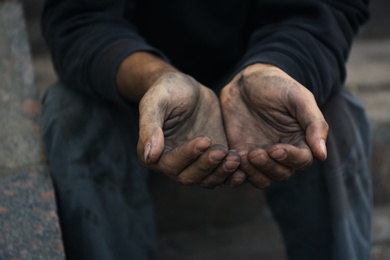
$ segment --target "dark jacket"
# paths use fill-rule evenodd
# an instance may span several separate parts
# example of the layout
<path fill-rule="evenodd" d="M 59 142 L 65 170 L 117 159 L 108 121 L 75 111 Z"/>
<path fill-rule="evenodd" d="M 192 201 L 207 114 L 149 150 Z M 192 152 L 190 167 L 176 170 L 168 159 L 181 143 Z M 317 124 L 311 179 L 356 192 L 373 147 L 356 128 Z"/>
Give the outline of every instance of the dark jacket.
<path fill-rule="evenodd" d="M 319 105 L 323 105 L 330 96 L 341 88 L 346 75 L 345 66 L 352 41 L 360 26 L 368 17 L 368 0 L 189 0 L 142 0 L 137 1 L 109 0 L 47 0 L 44 7 L 42 23 L 43 33 L 51 50 L 55 68 L 61 80 L 67 85 L 94 97 L 106 99 L 119 103 L 123 102 L 116 90 L 115 81 L 118 66 L 124 58 L 133 52 L 143 50 L 154 52 L 184 72 L 194 77 L 206 86 L 216 89 L 221 87 L 237 72 L 247 65 L 258 62 L 275 64 L 312 91 Z"/>

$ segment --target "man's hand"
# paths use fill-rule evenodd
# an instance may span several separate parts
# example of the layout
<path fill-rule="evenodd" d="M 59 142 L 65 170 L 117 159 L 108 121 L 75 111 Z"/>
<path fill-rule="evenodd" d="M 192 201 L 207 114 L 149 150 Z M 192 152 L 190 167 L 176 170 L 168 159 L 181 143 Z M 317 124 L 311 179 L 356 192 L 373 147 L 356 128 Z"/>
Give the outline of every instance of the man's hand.
<path fill-rule="evenodd" d="M 282 180 L 291 176 L 295 170 L 304 169 L 312 163 L 313 156 L 320 160 L 325 160 L 327 155 L 325 146 L 328 130 L 328 126 L 313 97 L 312 93 L 280 69 L 272 65 L 264 64 L 254 64 L 246 68 L 235 77 L 223 90 L 220 97 L 225 127 L 230 147 L 237 150 L 241 157 L 241 163 L 240 167 L 246 174 L 249 181 L 255 187 L 264 188 L 270 185 L 273 180 Z"/>
<path fill-rule="evenodd" d="M 228 150 L 226 136 L 224 131 L 219 101 L 214 92 L 203 86 L 192 78 L 179 72 L 168 72 L 162 74 L 143 96 L 139 104 L 140 120 L 140 126 L 138 148 L 138 155 L 141 162 L 152 170 L 160 172 L 181 183 L 187 185 L 198 184 L 203 187 L 210 188 L 223 184 L 230 186 L 235 186 L 245 181 L 245 174 L 237 169 L 240 163 L 240 157 L 236 152 Z"/>

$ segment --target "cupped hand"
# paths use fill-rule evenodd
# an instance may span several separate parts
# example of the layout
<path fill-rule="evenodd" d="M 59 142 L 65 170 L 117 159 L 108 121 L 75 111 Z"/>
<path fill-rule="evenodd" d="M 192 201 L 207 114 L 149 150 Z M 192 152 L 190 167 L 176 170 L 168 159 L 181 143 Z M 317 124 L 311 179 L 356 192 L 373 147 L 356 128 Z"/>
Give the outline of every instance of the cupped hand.
<path fill-rule="evenodd" d="M 264 188 L 270 185 L 273 180 L 283 180 L 288 178 L 297 170 L 304 169 L 312 163 L 314 157 L 320 160 L 325 160 L 327 155 L 325 146 L 328 130 L 328 126 L 311 92 L 280 69 L 272 65 L 264 64 L 254 64 L 244 69 L 222 90 L 220 98 L 222 110 L 229 146 L 237 150 L 241 157 L 240 169 L 246 173 L 248 181 L 255 187 Z"/>
<path fill-rule="evenodd" d="M 240 162 L 240 156 L 234 151 L 229 151 L 223 124 L 219 101 L 214 92 L 203 86 L 192 78 L 179 72 L 168 72 L 160 76 L 156 82 L 150 87 L 141 100 L 139 105 L 140 121 L 139 139 L 137 148 L 139 160 L 150 169 L 163 173 L 169 177 L 185 185 L 197 184 L 206 188 L 212 188 L 220 185 L 235 186 L 245 181 L 245 174 L 238 169 Z"/>

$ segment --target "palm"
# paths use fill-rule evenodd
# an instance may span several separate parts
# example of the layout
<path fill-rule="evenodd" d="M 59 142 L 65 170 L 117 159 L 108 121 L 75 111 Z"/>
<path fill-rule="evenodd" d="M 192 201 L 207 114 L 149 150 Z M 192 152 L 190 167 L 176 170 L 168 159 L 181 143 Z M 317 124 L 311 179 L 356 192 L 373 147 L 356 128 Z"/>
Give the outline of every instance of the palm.
<path fill-rule="evenodd" d="M 167 152 L 181 144 L 197 137 L 206 136 L 210 138 L 213 144 L 220 144 L 227 145 L 226 137 L 224 132 L 220 108 L 218 99 L 212 91 L 202 86 L 198 83 L 190 79 L 186 79 L 187 82 L 183 81 L 177 82 L 172 82 L 168 87 L 169 98 L 167 108 L 165 111 L 163 128 L 162 128 L 165 139 L 165 146 L 164 151 Z"/>
<path fill-rule="evenodd" d="M 306 89 L 278 70 L 268 70 L 264 73 L 264 66 L 252 71 L 247 77 L 239 76 L 225 87 L 221 95 L 221 103 L 229 145 L 237 149 L 247 163 L 243 167 L 254 183 L 261 183 L 257 186 L 264 187 L 270 184 L 272 179 L 283 179 L 289 177 L 295 169 L 300 169 L 309 165 L 313 158 L 311 149 L 306 141 L 307 130 L 311 131 L 309 126 L 316 120 L 320 122 L 323 118 L 316 105 L 312 96 Z"/>
<path fill-rule="evenodd" d="M 224 114 L 237 118 L 237 126 L 241 125 L 244 135 L 240 137 L 235 136 L 234 125 L 230 128 L 228 128 L 229 138 L 233 143 L 238 144 L 241 142 L 259 144 L 262 148 L 269 149 L 273 144 L 281 143 L 295 145 L 305 145 L 305 139 L 304 133 L 296 118 L 291 114 L 291 110 L 283 101 L 289 97 L 281 98 L 281 95 L 286 95 L 280 90 L 285 90 L 283 86 L 279 88 L 272 87 L 272 90 L 265 81 L 263 86 L 251 87 L 249 81 L 247 86 L 239 86 L 244 88 L 242 95 L 236 95 L 236 100 L 232 100 L 230 110 L 232 112 Z M 240 110 L 245 112 L 239 114 L 237 110 L 231 110 L 235 106 L 240 107 Z M 224 109 L 229 109 L 228 107 L 224 106 Z"/>
<path fill-rule="evenodd" d="M 218 99 L 214 93 L 191 78 L 181 73 L 171 73 L 160 78 L 148 91 L 141 100 L 139 108 L 140 112 L 140 136 L 138 144 L 138 154 L 141 162 L 153 170 L 161 172 L 184 184 L 192 184 L 199 183 L 205 187 L 214 187 L 222 183 L 237 169 L 239 162 L 239 156 L 228 151 L 226 138 Z M 221 165 L 228 161 L 228 168 Z M 239 176 L 240 182 L 243 178 Z"/>

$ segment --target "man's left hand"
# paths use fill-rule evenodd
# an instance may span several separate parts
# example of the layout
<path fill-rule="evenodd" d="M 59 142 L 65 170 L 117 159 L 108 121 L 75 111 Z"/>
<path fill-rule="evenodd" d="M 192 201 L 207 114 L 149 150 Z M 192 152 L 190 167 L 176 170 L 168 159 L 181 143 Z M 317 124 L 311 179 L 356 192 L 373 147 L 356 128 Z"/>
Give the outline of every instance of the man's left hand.
<path fill-rule="evenodd" d="M 328 126 L 311 92 L 280 69 L 272 65 L 264 64 L 254 64 L 241 71 L 222 91 L 220 98 L 229 147 L 237 150 L 241 157 L 241 169 L 246 173 L 248 181 L 257 188 L 264 188 L 270 185 L 273 180 L 281 180 L 286 179 L 292 175 L 294 171 L 304 169 L 312 163 L 313 156 L 320 160 L 325 160 L 327 155 L 325 146 L 328 130 Z"/>

